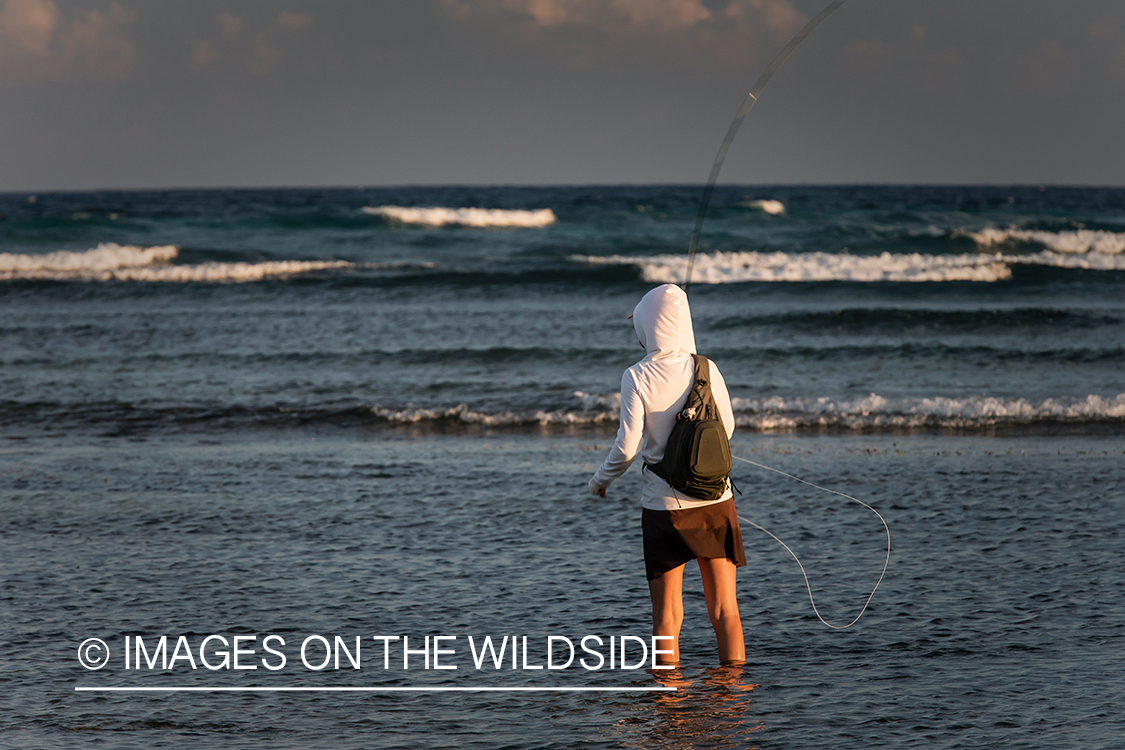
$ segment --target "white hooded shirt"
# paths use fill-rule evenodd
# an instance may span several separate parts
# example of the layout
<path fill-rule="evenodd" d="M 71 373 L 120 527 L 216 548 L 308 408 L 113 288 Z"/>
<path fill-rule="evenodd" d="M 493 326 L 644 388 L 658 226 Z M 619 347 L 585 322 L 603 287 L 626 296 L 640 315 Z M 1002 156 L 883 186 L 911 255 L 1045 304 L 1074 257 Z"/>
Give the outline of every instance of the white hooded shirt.
<path fill-rule="evenodd" d="M 589 481 L 589 489 L 594 495 L 624 473 L 639 454 L 644 462 L 654 464 L 661 460 L 677 415 L 684 407 L 694 379 L 695 342 L 687 296 L 679 286 L 666 284 L 649 291 L 634 309 L 633 322 L 638 337 L 648 354 L 624 372 L 621 384 L 621 423 L 614 445 L 603 463 Z M 713 501 L 700 500 L 676 491 L 651 471 L 644 470 L 641 497 L 642 507 L 654 510 L 674 510 L 698 507 L 728 500 L 732 495 L 729 483 L 722 497 Z M 713 361 L 710 365 L 711 390 L 729 439 L 734 430 L 734 418 L 725 381 Z"/>

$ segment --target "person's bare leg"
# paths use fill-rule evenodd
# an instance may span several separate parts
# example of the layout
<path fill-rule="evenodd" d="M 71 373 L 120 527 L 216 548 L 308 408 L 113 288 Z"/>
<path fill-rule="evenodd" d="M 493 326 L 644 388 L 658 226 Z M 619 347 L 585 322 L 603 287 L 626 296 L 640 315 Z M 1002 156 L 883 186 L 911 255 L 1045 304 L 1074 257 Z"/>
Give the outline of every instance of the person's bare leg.
<path fill-rule="evenodd" d="M 732 560 L 725 558 L 706 559 L 700 557 L 699 562 L 708 613 L 716 635 L 720 660 L 722 664 L 737 664 L 745 662 L 745 652 L 744 639 L 738 607 L 735 583 L 737 568 Z"/>
<path fill-rule="evenodd" d="M 663 650 L 671 650 L 672 654 L 661 654 L 656 663 L 662 665 L 674 665 L 679 663 L 678 638 L 683 620 L 682 585 L 684 565 L 668 571 L 658 578 L 649 581 L 653 623 L 652 635 L 657 636 L 673 636 L 671 641 L 663 640 L 657 642 L 657 647 Z"/>

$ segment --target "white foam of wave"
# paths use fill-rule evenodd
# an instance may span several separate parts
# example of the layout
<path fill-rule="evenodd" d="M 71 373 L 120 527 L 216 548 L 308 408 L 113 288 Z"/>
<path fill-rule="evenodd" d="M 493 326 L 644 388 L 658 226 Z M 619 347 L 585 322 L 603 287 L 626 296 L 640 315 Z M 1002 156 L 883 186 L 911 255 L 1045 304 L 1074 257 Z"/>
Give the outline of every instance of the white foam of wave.
<path fill-rule="evenodd" d="M 987 228 L 976 232 L 964 232 L 959 234 L 967 236 L 983 247 L 1019 243 L 1033 243 L 1040 244 L 1058 253 L 1074 254 L 1097 253 L 1108 255 L 1117 255 L 1125 253 L 1125 233 L 1084 229 L 1056 232 L 1033 230 Z"/>
<path fill-rule="evenodd" d="M 96 280 L 142 281 L 149 282 L 202 282 L 207 283 L 260 281 L 269 278 L 283 278 L 310 272 L 334 269 L 354 268 L 355 264 L 344 261 L 271 261 L 256 263 L 207 263 L 194 265 L 124 268 L 99 273 Z"/>
<path fill-rule="evenodd" d="M 858 430 L 876 428 L 978 428 L 1002 425 L 1025 425 L 1045 422 L 1082 423 L 1125 420 L 1125 392 L 1112 398 L 1092 395 L 1077 401 L 1048 399 L 1038 402 L 1025 399 L 1004 399 L 988 397 L 958 399 L 942 397 L 915 399 L 888 399 L 874 394 L 852 401 L 828 399 L 786 399 L 779 397 L 760 399 L 732 399 L 737 425 L 761 431 L 770 431 L 817 427 L 844 428 Z"/>
<path fill-rule="evenodd" d="M 761 432 L 824 428 L 859 430 L 930 428 L 979 429 L 1007 425 L 1027 425 L 1041 423 L 1087 423 L 1125 420 L 1125 392 L 1114 397 L 1090 395 L 1080 400 L 1036 400 L 983 397 L 958 399 L 943 397 L 907 399 L 889 399 L 875 394 L 859 399 L 795 398 L 731 399 L 738 427 Z M 575 391 L 582 410 L 480 412 L 464 404 L 444 409 L 415 408 L 397 409 L 374 407 L 371 411 L 376 417 L 395 424 L 422 424 L 434 422 L 449 422 L 490 427 L 530 425 L 549 426 L 575 426 L 618 422 L 620 410 L 620 393 L 592 394 Z"/>
<path fill-rule="evenodd" d="M 357 267 L 354 263 L 343 261 L 283 261 L 219 263 L 213 262 L 194 265 L 168 265 L 180 252 L 176 246 L 155 246 L 146 248 L 103 243 L 96 248 L 83 252 L 62 251 L 43 255 L 0 254 L 0 280 L 28 279 L 36 280 L 187 282 L 243 282 L 285 277 L 316 271 Z M 395 263 L 369 264 L 365 267 L 396 268 L 404 265 L 430 267 L 431 263 Z"/>
<path fill-rule="evenodd" d="M 446 409 L 429 409 L 425 408 L 393 409 L 373 407 L 371 411 L 377 417 L 395 424 L 414 424 L 434 422 L 454 422 L 462 424 L 494 427 L 527 425 L 560 426 L 599 424 L 618 421 L 617 411 L 575 412 L 565 410 L 517 412 L 511 411 L 488 413 L 473 410 L 464 404 Z"/>
<path fill-rule="evenodd" d="M 785 206 L 781 201 L 770 199 L 759 199 L 744 204 L 746 207 L 760 210 L 769 215 L 779 215 L 785 212 Z"/>
<path fill-rule="evenodd" d="M 465 404 L 443 409 L 419 408 L 393 409 L 382 407 L 373 407 L 371 411 L 377 417 L 396 424 L 414 424 L 440 421 L 482 426 L 555 425 L 585 425 L 615 422 L 619 419 L 620 393 L 599 394 L 575 391 L 573 395 L 581 407 L 579 411 L 564 409 L 551 411 L 543 410 L 523 412 L 507 411 L 490 413 L 473 410 Z"/>
<path fill-rule="evenodd" d="M 1110 255 L 1099 253 L 1095 253 L 1079 255 L 1063 254 L 1048 250 L 1028 255 L 1019 255 L 1003 256 L 1004 260 L 1011 264 L 1022 264 L 1105 271 L 1118 271 L 1125 270 L 1125 255 Z"/>
<path fill-rule="evenodd" d="M 143 266 L 169 262 L 177 256 L 179 249 L 171 245 L 156 246 L 144 248 L 137 246 L 124 246 L 113 243 L 101 243 L 96 248 L 82 252 L 62 251 L 40 255 L 0 253 L 0 278 L 42 278 L 36 274 L 56 275 L 61 274 L 82 275 L 114 270 L 119 268 Z"/>
<path fill-rule="evenodd" d="M 878 256 L 863 256 L 823 253 L 784 253 L 737 252 L 729 253 L 697 254 L 692 273 L 692 283 L 716 284 L 754 281 L 765 282 L 838 281 L 886 282 L 895 281 L 915 282 L 960 281 L 990 282 L 1010 278 L 1011 269 L 1000 256 L 980 254 L 945 255 L 901 254 L 884 253 Z M 687 256 L 681 254 L 644 257 L 618 256 L 574 256 L 572 260 L 597 265 L 638 265 L 646 281 L 654 283 L 683 283 L 687 272 Z"/>
<path fill-rule="evenodd" d="M 608 394 L 591 394 L 580 391 L 575 391 L 574 396 L 581 402 L 583 409 L 587 410 L 602 409 L 607 409 L 612 411 L 620 409 L 620 392 Z"/>
<path fill-rule="evenodd" d="M 536 228 L 556 223 L 557 217 L 551 209 L 520 210 L 488 209 L 471 207 L 459 208 L 435 207 L 367 206 L 361 210 L 370 215 L 378 215 L 403 223 L 438 227 L 451 224 L 474 227 L 513 227 Z"/>

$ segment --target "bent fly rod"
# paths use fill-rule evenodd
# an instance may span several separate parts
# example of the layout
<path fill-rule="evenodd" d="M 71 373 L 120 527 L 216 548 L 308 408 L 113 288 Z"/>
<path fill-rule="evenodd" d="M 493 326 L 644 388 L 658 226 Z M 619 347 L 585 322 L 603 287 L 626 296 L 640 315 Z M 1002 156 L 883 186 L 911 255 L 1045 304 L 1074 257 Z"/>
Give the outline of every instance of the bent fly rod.
<path fill-rule="evenodd" d="M 797 33 L 777 55 L 757 80 L 733 119 L 723 140 L 711 169 L 702 197 L 689 245 L 687 270 L 683 290 L 688 293 L 691 282 L 694 259 L 709 203 L 720 172 L 728 152 L 744 120 L 773 76 L 801 42 L 830 15 L 848 0 L 834 0 L 802 28 Z"/>

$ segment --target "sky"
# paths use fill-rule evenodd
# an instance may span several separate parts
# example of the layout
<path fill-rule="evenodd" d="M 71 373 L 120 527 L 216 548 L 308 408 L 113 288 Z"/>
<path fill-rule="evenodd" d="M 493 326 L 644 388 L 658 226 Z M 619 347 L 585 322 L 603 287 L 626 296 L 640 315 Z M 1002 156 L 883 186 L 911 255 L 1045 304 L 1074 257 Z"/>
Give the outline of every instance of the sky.
<path fill-rule="evenodd" d="M 0 0 L 0 191 L 191 187 L 476 184 L 702 183 L 727 127 L 755 79 L 796 30 L 827 4 L 827 0 L 318 0 Z M 722 181 L 746 184 L 908 183 L 1125 185 L 1125 3 L 1116 0 L 850 0 L 808 38 L 771 82 L 742 129 L 723 170 Z"/>

